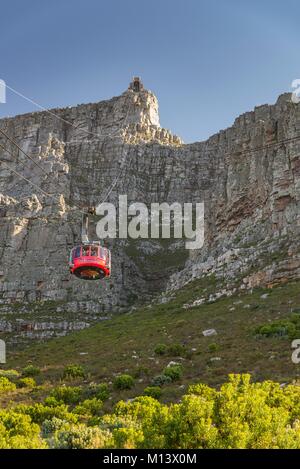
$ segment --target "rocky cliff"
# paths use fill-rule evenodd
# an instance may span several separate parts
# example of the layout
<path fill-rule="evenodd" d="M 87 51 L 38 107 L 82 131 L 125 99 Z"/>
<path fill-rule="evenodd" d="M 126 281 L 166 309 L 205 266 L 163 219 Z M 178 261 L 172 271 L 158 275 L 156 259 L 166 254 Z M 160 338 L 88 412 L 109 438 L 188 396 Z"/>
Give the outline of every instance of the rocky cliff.
<path fill-rule="evenodd" d="M 212 301 L 219 296 L 231 294 L 238 289 L 249 289 L 259 285 L 272 285 L 300 275 L 299 241 L 300 153 L 300 107 L 290 101 L 290 94 L 280 96 L 275 105 L 264 105 L 240 116 L 229 129 L 221 131 L 204 142 L 184 144 L 180 138 L 160 127 L 157 100 L 153 93 L 133 82 L 121 96 L 97 103 L 28 114 L 0 120 L 0 127 L 44 169 L 38 167 L 2 135 L 0 142 L 8 151 L 1 150 L 0 186 L 0 329 L 10 333 L 13 340 L 25 337 L 46 337 L 81 328 L 108 317 L 115 312 L 126 311 L 137 302 L 168 301 L 176 289 L 195 278 L 207 275 L 216 283 L 216 294 L 207 298 L 204 291 L 198 302 Z M 77 208 L 94 205 L 105 198 L 112 183 L 113 187 L 107 200 L 115 203 L 119 194 L 127 194 L 129 202 L 205 202 L 205 246 L 199 251 L 186 251 L 183 242 L 176 240 L 110 240 L 106 243 L 112 250 L 112 277 L 106 282 L 84 282 L 70 276 L 67 263 L 70 248 L 80 241 L 81 215 Z M 20 178 L 9 169 L 15 170 L 44 191 L 43 193 Z"/>

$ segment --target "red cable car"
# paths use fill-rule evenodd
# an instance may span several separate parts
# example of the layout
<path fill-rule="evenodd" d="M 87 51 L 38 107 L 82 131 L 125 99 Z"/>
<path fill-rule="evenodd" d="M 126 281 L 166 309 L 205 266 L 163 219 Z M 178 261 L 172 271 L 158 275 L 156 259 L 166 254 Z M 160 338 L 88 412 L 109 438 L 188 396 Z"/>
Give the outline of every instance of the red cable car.
<path fill-rule="evenodd" d="M 99 245 L 101 244 L 97 242 L 93 242 L 89 244 L 85 244 L 75 247 L 71 250 L 69 263 L 70 273 L 83 280 L 97 280 L 110 276 L 111 266 L 111 262 L 110 251 L 106 248 Z"/>
<path fill-rule="evenodd" d="M 103 247 L 99 241 L 89 241 L 88 234 L 88 213 L 94 213 L 94 209 L 89 209 L 89 212 L 83 214 L 81 235 L 82 240 L 82 244 L 73 248 L 70 253 L 69 264 L 70 273 L 83 280 L 98 280 L 106 277 L 110 277 L 111 269 L 111 255 L 109 249 Z"/>

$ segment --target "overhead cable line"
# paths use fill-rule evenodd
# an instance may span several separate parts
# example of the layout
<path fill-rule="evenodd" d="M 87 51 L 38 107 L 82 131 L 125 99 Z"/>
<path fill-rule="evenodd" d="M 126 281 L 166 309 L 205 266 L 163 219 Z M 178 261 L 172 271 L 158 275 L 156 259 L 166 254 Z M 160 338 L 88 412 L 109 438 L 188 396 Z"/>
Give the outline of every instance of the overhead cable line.
<path fill-rule="evenodd" d="M 34 158 L 27 154 L 18 144 L 15 140 L 14 140 L 5 132 L 0 128 L 0 133 L 6 137 L 11 143 L 17 147 L 19 151 L 29 159 L 40 169 L 47 175 L 49 176 L 50 174 L 38 163 L 34 160 Z"/>
<path fill-rule="evenodd" d="M 23 176 L 18 172 L 17 171 L 12 169 L 6 162 L 2 161 L 0 161 L 1 164 L 4 164 L 7 168 L 9 170 L 27 182 L 32 186 L 39 190 L 41 192 L 48 197 L 59 200 L 61 195 L 64 195 L 62 194 L 51 194 L 45 191 L 39 186 L 33 183 L 27 178 Z M 86 213 L 82 210 L 82 208 L 73 203 L 72 203 L 65 198 L 65 196 L 63 196 L 65 201 L 68 206 L 72 209 L 72 205 L 78 210 L 82 213 Z M 5 152 L 9 153 L 13 158 L 15 156 L 6 148 L 0 143 L 0 148 L 2 148 Z M 48 173 L 45 174 L 49 175 Z"/>
<path fill-rule="evenodd" d="M 231 152 L 234 154 L 239 154 L 239 155 L 263 150 L 268 149 L 274 146 L 283 144 L 287 143 L 291 143 L 294 141 L 300 140 L 300 136 L 296 136 L 294 137 L 288 138 L 275 142 L 269 144 L 256 147 L 240 151 L 238 150 Z"/>
<path fill-rule="evenodd" d="M 0 164 L 5 165 L 6 168 L 13 173 L 24 180 L 32 186 L 34 187 L 41 192 L 46 196 L 53 198 L 54 196 L 46 192 L 38 186 L 28 179 L 10 167 L 6 162 L 2 161 L 1 160 Z M 0 146 L 3 148 L 1 144 Z"/>
<path fill-rule="evenodd" d="M 7 88 L 14 93 L 37 107 L 43 111 L 74 128 L 76 130 L 78 130 L 78 126 L 75 125 L 70 121 L 60 116 L 59 116 L 52 111 L 46 108 L 30 98 L 21 93 L 13 88 L 6 84 L 6 88 Z M 80 129 L 80 131 L 86 133 L 86 134 L 94 136 L 100 139 L 112 136 L 118 132 L 119 130 L 110 133 L 106 135 L 102 135 L 94 132 L 89 131 L 85 129 Z M 126 115 L 125 120 L 126 122 L 127 116 L 127 115 Z"/>
<path fill-rule="evenodd" d="M 96 137 L 101 140 L 104 138 L 103 145 L 107 139 L 115 135 L 119 132 L 119 128 L 114 132 L 109 133 L 106 135 L 102 135 L 82 129 L 78 129 L 78 127 L 71 122 L 59 116 L 53 112 L 47 109 L 35 101 L 28 97 L 6 84 L 6 86 L 9 90 L 31 103 L 35 105 L 35 106 L 51 115 L 51 116 L 56 118 L 73 127 L 74 129 Z M 127 154 L 125 154 L 125 158 L 119 173 L 109 187 L 104 199 L 101 203 L 102 203 L 107 199 L 119 180 L 121 175 L 123 172 L 126 162 Z M 125 126 L 128 119 L 129 111 L 128 107 L 124 122 Z M 20 147 L 18 147 L 21 152 L 34 161 L 30 156 L 25 153 Z M 124 153 L 124 143 L 123 146 L 122 157 Z M 11 138 L 12 143 L 14 143 L 18 146 Z M 41 168 L 45 173 L 45 171 L 41 166 Z M 36 166 L 38 164 L 35 162 Z"/>

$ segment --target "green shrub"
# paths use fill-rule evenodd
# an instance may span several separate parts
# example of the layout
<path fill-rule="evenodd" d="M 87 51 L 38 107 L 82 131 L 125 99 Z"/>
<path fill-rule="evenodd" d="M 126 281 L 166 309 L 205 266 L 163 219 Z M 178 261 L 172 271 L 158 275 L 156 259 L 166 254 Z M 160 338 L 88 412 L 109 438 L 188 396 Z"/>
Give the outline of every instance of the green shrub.
<path fill-rule="evenodd" d="M 153 386 L 160 387 L 158 386 L 162 386 L 168 384 L 172 382 L 172 379 L 168 376 L 164 375 L 166 374 L 162 374 L 154 377 L 151 382 Z"/>
<path fill-rule="evenodd" d="M 50 435 L 60 430 L 68 430 L 70 427 L 70 423 L 65 420 L 56 417 L 52 417 L 54 418 L 44 420 L 42 424 L 42 436 L 45 438 L 49 438 Z"/>
<path fill-rule="evenodd" d="M 81 388 L 76 386 L 66 386 L 62 385 L 64 386 L 59 386 L 53 389 L 50 394 L 50 397 L 54 397 L 57 401 L 62 402 L 66 404 L 78 404 L 81 399 L 83 394 Z"/>
<path fill-rule="evenodd" d="M 163 355 L 166 354 L 167 350 L 167 345 L 165 344 L 157 344 L 154 350 L 155 354 L 159 355 Z"/>
<path fill-rule="evenodd" d="M 95 416 L 100 415 L 103 404 L 102 401 L 96 398 L 91 398 L 93 399 L 88 399 L 77 405 L 73 411 L 76 415 L 77 414 L 85 416 Z"/>
<path fill-rule="evenodd" d="M 44 401 L 44 405 L 50 407 L 56 407 L 61 405 L 61 401 L 58 401 L 55 397 L 51 396 L 47 396 Z"/>
<path fill-rule="evenodd" d="M 22 374 L 25 377 L 33 377 L 39 375 L 41 371 L 40 372 L 40 368 L 33 365 L 28 365 L 23 369 Z"/>
<path fill-rule="evenodd" d="M 133 376 L 135 378 L 140 378 L 142 376 L 148 376 L 150 373 L 150 369 L 148 367 L 142 366 L 138 366 L 135 370 Z"/>
<path fill-rule="evenodd" d="M 171 381 L 175 381 L 180 379 L 182 376 L 183 368 L 181 364 L 175 364 L 166 367 L 163 372 L 163 374 L 171 379 Z"/>
<path fill-rule="evenodd" d="M 114 380 L 113 384 L 114 388 L 119 390 L 130 389 L 134 386 L 134 379 L 131 375 L 127 374 L 123 374 L 118 376 L 114 379 Z"/>
<path fill-rule="evenodd" d="M 95 449 L 102 448 L 106 446 L 110 436 L 108 431 L 102 430 L 96 427 L 88 427 L 82 424 L 71 426 L 69 430 L 65 431 L 60 431 L 56 432 L 55 439 L 54 447 L 61 449 Z"/>
<path fill-rule="evenodd" d="M 81 365 L 71 364 L 69 365 L 68 365 L 64 368 L 63 377 L 67 379 L 85 378 L 85 373 L 84 369 Z"/>
<path fill-rule="evenodd" d="M 16 390 L 16 386 L 15 383 L 11 382 L 8 378 L 4 377 L 0 377 L 0 391 L 1 395 L 3 393 L 11 392 Z"/>
<path fill-rule="evenodd" d="M 36 435 L 32 437 L 29 436 L 17 435 L 10 437 L 6 436 L 0 437 L 0 449 L 13 449 L 17 450 L 22 449 L 45 449 L 49 448 L 47 442 L 40 437 L 40 435 Z"/>
<path fill-rule="evenodd" d="M 289 337 L 290 339 L 297 338 L 300 333 L 300 322 L 299 315 L 292 314 L 290 320 L 283 320 L 275 321 L 272 323 L 262 325 L 254 329 L 254 334 L 259 336 L 268 337 Z"/>
<path fill-rule="evenodd" d="M 17 379 L 20 375 L 20 373 L 16 370 L 12 369 L 10 370 L 0 370 L 0 377 L 5 377 L 11 380 Z"/>
<path fill-rule="evenodd" d="M 29 415 L 25 415 L 17 412 L 14 410 L 0 410 L 0 449 L 39 449 L 47 448 L 47 443 L 40 438 L 40 428 L 38 424 L 33 423 Z"/>
<path fill-rule="evenodd" d="M 179 356 L 185 356 L 186 352 L 186 348 L 182 345 L 178 343 L 168 345 L 164 344 L 157 344 L 154 350 L 155 354 L 160 355 L 166 355 L 174 357 Z"/>
<path fill-rule="evenodd" d="M 144 389 L 144 395 L 151 397 L 155 399 L 159 399 L 161 397 L 162 393 L 161 388 L 158 386 L 149 386 Z"/>
<path fill-rule="evenodd" d="M 185 356 L 186 352 L 186 348 L 183 345 L 176 343 L 168 346 L 167 351 L 167 355 L 175 357 L 180 357 Z"/>
<path fill-rule="evenodd" d="M 219 348 L 218 344 L 214 343 L 210 343 L 212 344 L 209 344 L 208 349 L 210 353 L 211 353 L 215 352 L 219 350 Z"/>
<path fill-rule="evenodd" d="M 34 378 L 26 377 L 24 378 L 20 378 L 17 382 L 17 386 L 21 388 L 34 388 L 36 386 L 36 382 L 35 382 Z"/>
<path fill-rule="evenodd" d="M 99 400 L 104 401 L 108 399 L 110 394 L 108 385 L 106 383 L 102 383 L 98 384 L 91 384 L 83 390 L 83 398 L 85 399 L 96 398 Z"/>
<path fill-rule="evenodd" d="M 216 398 L 217 392 L 214 388 L 212 388 L 205 384 L 201 383 L 197 383 L 197 384 L 190 385 L 188 389 L 188 394 L 194 394 L 202 397 L 208 400 L 213 400 Z"/>
<path fill-rule="evenodd" d="M 70 412 L 67 405 L 63 404 L 59 404 L 58 406 L 50 406 L 38 403 L 31 406 L 21 404 L 15 407 L 15 411 L 19 413 L 25 414 L 30 416 L 33 422 L 40 425 L 46 420 L 50 420 L 54 417 L 73 423 L 76 423 L 78 419 L 78 416 Z"/>

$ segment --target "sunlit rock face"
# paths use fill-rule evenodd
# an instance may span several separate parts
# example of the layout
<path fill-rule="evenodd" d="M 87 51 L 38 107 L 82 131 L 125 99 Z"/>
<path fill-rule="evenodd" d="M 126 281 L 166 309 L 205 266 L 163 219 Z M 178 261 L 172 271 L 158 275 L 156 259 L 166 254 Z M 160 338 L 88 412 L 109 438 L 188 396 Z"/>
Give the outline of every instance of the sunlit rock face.
<path fill-rule="evenodd" d="M 0 127 L 45 170 L 47 174 L 19 151 L 4 136 L 0 136 L 0 142 L 10 153 L 0 149 L 2 161 L 32 182 L 33 187 L 3 165 L 0 170 L 0 329 L 9 331 L 16 337 L 46 337 L 66 332 L 106 318 L 116 312 L 128 310 L 136 302 L 147 302 L 159 295 L 175 290 L 194 278 L 213 274 L 222 281 L 222 292 L 236 288 L 250 288 L 263 284 L 271 285 L 300 275 L 299 242 L 300 140 L 295 139 L 300 133 L 300 108 L 291 102 L 290 95 L 282 95 L 275 105 L 260 106 L 236 119 L 232 127 L 221 131 L 204 142 L 186 144 L 168 130 L 160 127 L 157 98 L 141 84 L 140 79 L 134 78 L 124 93 L 107 101 L 68 108 L 33 113 L 0 120 Z M 106 244 L 112 249 L 112 277 L 106 282 L 84 282 L 70 276 L 68 269 L 69 250 L 80 241 L 81 212 L 76 208 L 96 205 L 105 198 L 108 190 L 118 178 L 106 201 L 117 203 L 119 194 L 127 194 L 129 202 L 143 202 L 150 206 L 151 202 L 205 202 L 205 245 L 200 251 L 186 251 L 183 241 L 137 240 L 123 239 L 107 240 Z M 91 219 L 91 237 L 95 236 L 95 219 Z"/>

